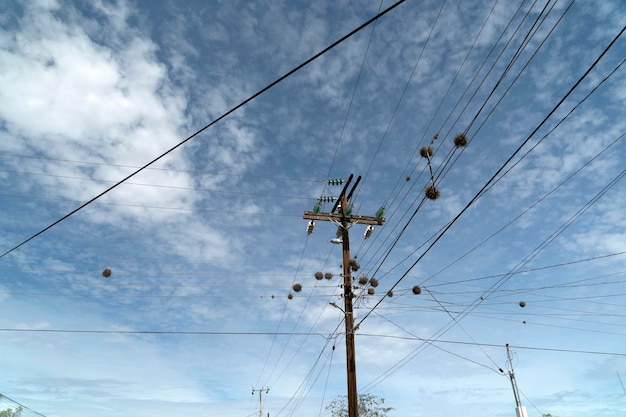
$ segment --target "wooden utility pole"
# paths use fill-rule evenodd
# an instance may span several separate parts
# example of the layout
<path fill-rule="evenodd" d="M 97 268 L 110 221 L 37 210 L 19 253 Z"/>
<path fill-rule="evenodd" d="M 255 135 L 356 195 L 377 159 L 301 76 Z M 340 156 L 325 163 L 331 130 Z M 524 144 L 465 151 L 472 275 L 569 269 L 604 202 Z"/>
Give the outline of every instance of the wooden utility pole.
<path fill-rule="evenodd" d="M 347 388 L 348 404 L 348 417 L 358 417 L 358 402 L 356 372 L 353 301 L 353 290 L 350 259 L 349 228 L 351 224 L 382 225 L 385 220 L 382 215 L 379 217 L 352 215 L 352 209 L 349 205 L 351 196 L 362 177 L 359 176 L 350 193 L 346 196 L 346 191 L 353 177 L 351 174 L 331 212 L 326 213 L 311 211 L 305 211 L 303 218 L 312 221 L 316 220 L 329 221 L 338 224 L 341 228 L 343 255 L 343 278 L 345 323 L 346 337 Z"/>

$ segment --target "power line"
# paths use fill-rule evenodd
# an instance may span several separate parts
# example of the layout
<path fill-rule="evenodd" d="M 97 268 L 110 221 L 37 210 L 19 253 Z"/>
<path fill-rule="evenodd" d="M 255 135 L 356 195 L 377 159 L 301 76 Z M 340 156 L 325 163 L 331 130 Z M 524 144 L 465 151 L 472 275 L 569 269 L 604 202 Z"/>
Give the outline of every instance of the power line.
<path fill-rule="evenodd" d="M 16 328 L 0 328 L 0 332 L 38 333 L 57 333 L 80 334 L 117 334 L 140 335 L 204 335 L 208 336 L 215 335 L 240 336 L 266 336 L 270 335 L 289 336 L 309 336 L 313 335 L 328 339 L 328 337 L 321 333 L 303 332 L 235 332 L 213 331 L 159 331 L 137 330 L 113 330 L 59 329 L 38 329 Z"/>
<path fill-rule="evenodd" d="M 0 259 L 24 245 L 52 228 L 100 198 L 153 164 L 168 155 L 206 130 L 249 103 L 320 57 L 357 33 L 407 0 L 400 0 L 387 8 L 319 52 L 314 55 L 249 97 L 221 115 L 179 143 L 105 190 L 60 218 L 54 222 L 18 244 L 9 249 L 0 255 Z"/>
<path fill-rule="evenodd" d="M 595 67 L 621 36 L 626 29 L 626 25 L 620 31 L 606 47 L 591 65 L 558 102 L 552 109 L 500 167 L 490 178 L 485 184 L 466 205 L 446 226 L 408 269 L 396 282 L 391 288 L 392 291 L 435 245 L 452 226 L 485 192 L 491 184 L 496 180 L 499 175 L 513 159 L 538 131 L 557 110 L 561 105 L 583 81 Z M 357 327 L 370 315 L 371 311 L 375 309 L 385 299 L 386 295 L 385 294 L 359 322 Z"/>

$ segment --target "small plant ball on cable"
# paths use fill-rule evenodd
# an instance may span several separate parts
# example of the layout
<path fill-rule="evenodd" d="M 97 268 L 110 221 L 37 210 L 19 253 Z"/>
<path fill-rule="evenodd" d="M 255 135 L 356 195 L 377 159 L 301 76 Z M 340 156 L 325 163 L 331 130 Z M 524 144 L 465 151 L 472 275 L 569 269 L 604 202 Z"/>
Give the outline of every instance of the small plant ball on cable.
<path fill-rule="evenodd" d="M 417 295 L 421 294 L 421 290 L 422 291 L 420 286 L 418 285 L 417 285 L 412 288 L 412 290 L 413 294 Z"/>
<path fill-rule="evenodd" d="M 420 155 L 424 158 L 429 158 L 433 156 L 434 155 L 434 151 L 432 147 L 428 146 L 425 146 L 420 149 Z"/>
<path fill-rule="evenodd" d="M 317 280 L 322 280 L 323 278 L 323 273 L 321 272 L 316 272 L 314 275 Z"/>
<path fill-rule="evenodd" d="M 107 268 L 102 271 L 102 276 L 106 278 L 110 277 L 112 272 L 111 269 Z"/>
<path fill-rule="evenodd" d="M 349 261 L 349 265 L 352 270 L 353 271 L 355 272 L 359 270 L 360 268 L 360 264 L 355 260 L 357 259 L 352 259 Z"/>
<path fill-rule="evenodd" d="M 375 288 L 376 287 L 377 287 L 379 282 L 378 281 L 376 278 L 371 278 L 369 282 L 370 282 L 370 286 Z"/>
<path fill-rule="evenodd" d="M 369 288 L 367 291 L 368 295 L 374 295 L 375 293 L 375 292 L 374 288 Z"/>
<path fill-rule="evenodd" d="M 329 272 L 327 272 L 326 274 L 325 272 L 324 278 L 328 280 L 331 280 L 333 278 L 333 274 Z"/>
<path fill-rule="evenodd" d="M 359 278 L 358 283 L 361 285 L 366 285 L 368 281 L 368 278 L 364 276 Z"/>
<path fill-rule="evenodd" d="M 302 285 L 299 283 L 297 283 L 292 286 L 294 287 L 292 287 L 295 292 L 300 292 L 302 289 Z"/>
<path fill-rule="evenodd" d="M 460 133 L 455 136 L 453 140 L 454 141 L 454 145 L 458 148 L 467 146 L 468 142 L 467 136 L 464 133 Z"/>
<path fill-rule="evenodd" d="M 432 185 L 427 187 L 426 186 L 425 193 L 426 197 L 432 200 L 433 200 L 437 199 L 440 195 L 440 191 L 439 190 L 436 186 Z"/>
<path fill-rule="evenodd" d="M 520 307 L 524 308 L 526 305 L 527 304 L 523 301 L 520 301 L 519 304 Z"/>

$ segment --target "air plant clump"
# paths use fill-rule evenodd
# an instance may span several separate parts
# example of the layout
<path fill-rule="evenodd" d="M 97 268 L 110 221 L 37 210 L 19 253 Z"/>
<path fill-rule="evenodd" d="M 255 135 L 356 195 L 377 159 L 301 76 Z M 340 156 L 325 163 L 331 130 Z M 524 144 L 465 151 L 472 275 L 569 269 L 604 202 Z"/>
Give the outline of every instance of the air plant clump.
<path fill-rule="evenodd" d="M 363 276 L 358 279 L 358 283 L 361 285 L 366 285 L 368 281 L 368 278 L 364 276 Z"/>
<path fill-rule="evenodd" d="M 409 175 L 406 176 L 406 181 L 410 181 L 411 180 L 411 176 Z"/>
<path fill-rule="evenodd" d="M 453 140 L 454 141 L 454 145 L 458 148 L 459 147 L 463 147 L 467 146 L 468 142 L 468 140 L 467 136 L 463 133 L 460 133 L 456 135 Z"/>
<path fill-rule="evenodd" d="M 394 291 L 390 290 L 387 292 L 387 296 L 389 297 L 393 297 L 393 292 Z"/>
<path fill-rule="evenodd" d="M 102 272 L 102 276 L 106 278 L 110 277 L 112 272 L 111 269 L 107 268 L 105 268 Z"/>
<path fill-rule="evenodd" d="M 314 275 L 316 280 L 322 280 L 323 278 L 323 273 L 318 271 L 317 273 L 316 271 Z"/>
<path fill-rule="evenodd" d="M 352 259 L 349 261 L 349 265 L 353 272 L 354 271 L 358 271 L 360 267 L 360 264 L 355 260 L 357 259 Z"/>
<path fill-rule="evenodd" d="M 527 304 L 523 301 L 520 301 L 519 304 L 520 307 L 524 308 L 526 305 Z"/>
<path fill-rule="evenodd" d="M 413 294 L 417 295 L 421 294 L 422 289 L 421 288 L 419 285 L 415 285 L 412 289 Z"/>
<path fill-rule="evenodd" d="M 331 280 L 333 278 L 333 274 L 329 272 L 327 272 L 326 274 L 325 272 L 324 278 L 328 280 Z"/>
<path fill-rule="evenodd" d="M 426 187 L 425 192 L 426 197 L 432 200 L 436 199 L 440 196 L 440 192 L 438 188 L 434 185 L 429 185 L 431 186 Z"/>
<path fill-rule="evenodd" d="M 425 146 L 420 149 L 420 155 L 424 158 L 429 158 L 433 156 L 434 154 L 434 149 L 430 146 Z"/>
<path fill-rule="evenodd" d="M 302 285 L 299 283 L 295 283 L 292 287 L 295 292 L 300 292 L 302 289 Z"/>
<path fill-rule="evenodd" d="M 367 292 L 369 296 L 370 295 L 374 295 L 375 293 L 375 292 L 374 288 L 368 288 Z"/>
<path fill-rule="evenodd" d="M 289 293 L 288 295 L 288 299 L 290 300 L 293 299 L 293 294 Z"/>
<path fill-rule="evenodd" d="M 369 281 L 371 287 L 377 287 L 379 282 L 378 281 L 376 278 L 371 278 Z"/>

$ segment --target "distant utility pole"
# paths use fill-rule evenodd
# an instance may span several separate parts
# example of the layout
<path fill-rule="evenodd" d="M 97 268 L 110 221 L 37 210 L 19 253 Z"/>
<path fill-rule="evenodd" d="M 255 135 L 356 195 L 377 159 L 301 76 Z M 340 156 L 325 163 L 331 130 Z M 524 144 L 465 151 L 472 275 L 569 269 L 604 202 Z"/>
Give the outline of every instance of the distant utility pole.
<path fill-rule="evenodd" d="M 259 405 L 260 410 L 259 413 L 259 417 L 263 417 L 262 408 L 262 393 L 264 392 L 267 394 L 269 391 L 269 387 L 263 387 L 260 389 L 255 389 L 253 386 L 252 391 L 252 395 L 254 395 L 256 391 L 257 392 L 259 393 L 259 399 L 260 407 Z M 269 413 L 268 412 L 268 417 L 269 417 Z"/>
<path fill-rule="evenodd" d="M 338 225 L 341 229 L 343 253 L 343 273 L 344 305 L 346 340 L 347 378 L 348 410 L 348 417 L 358 417 L 358 407 L 356 370 L 354 328 L 352 280 L 350 262 L 349 229 L 350 225 L 358 223 L 366 225 L 382 225 L 385 220 L 382 216 L 385 210 L 379 210 L 380 216 L 368 216 L 352 215 L 351 197 L 361 178 L 359 176 L 350 192 L 346 194 L 347 189 L 354 176 L 351 174 L 333 208 L 330 212 L 312 211 L 304 211 L 303 219 L 310 220 L 308 231 L 312 232 L 315 220 L 330 221 Z"/>
<path fill-rule="evenodd" d="M 508 358 L 510 365 L 509 377 L 512 385 L 513 390 L 516 403 L 516 417 L 527 417 L 527 413 L 525 407 L 521 403 L 519 392 L 515 378 L 513 367 L 513 365 L 510 348 L 509 344 L 507 342 L 506 346 Z"/>

